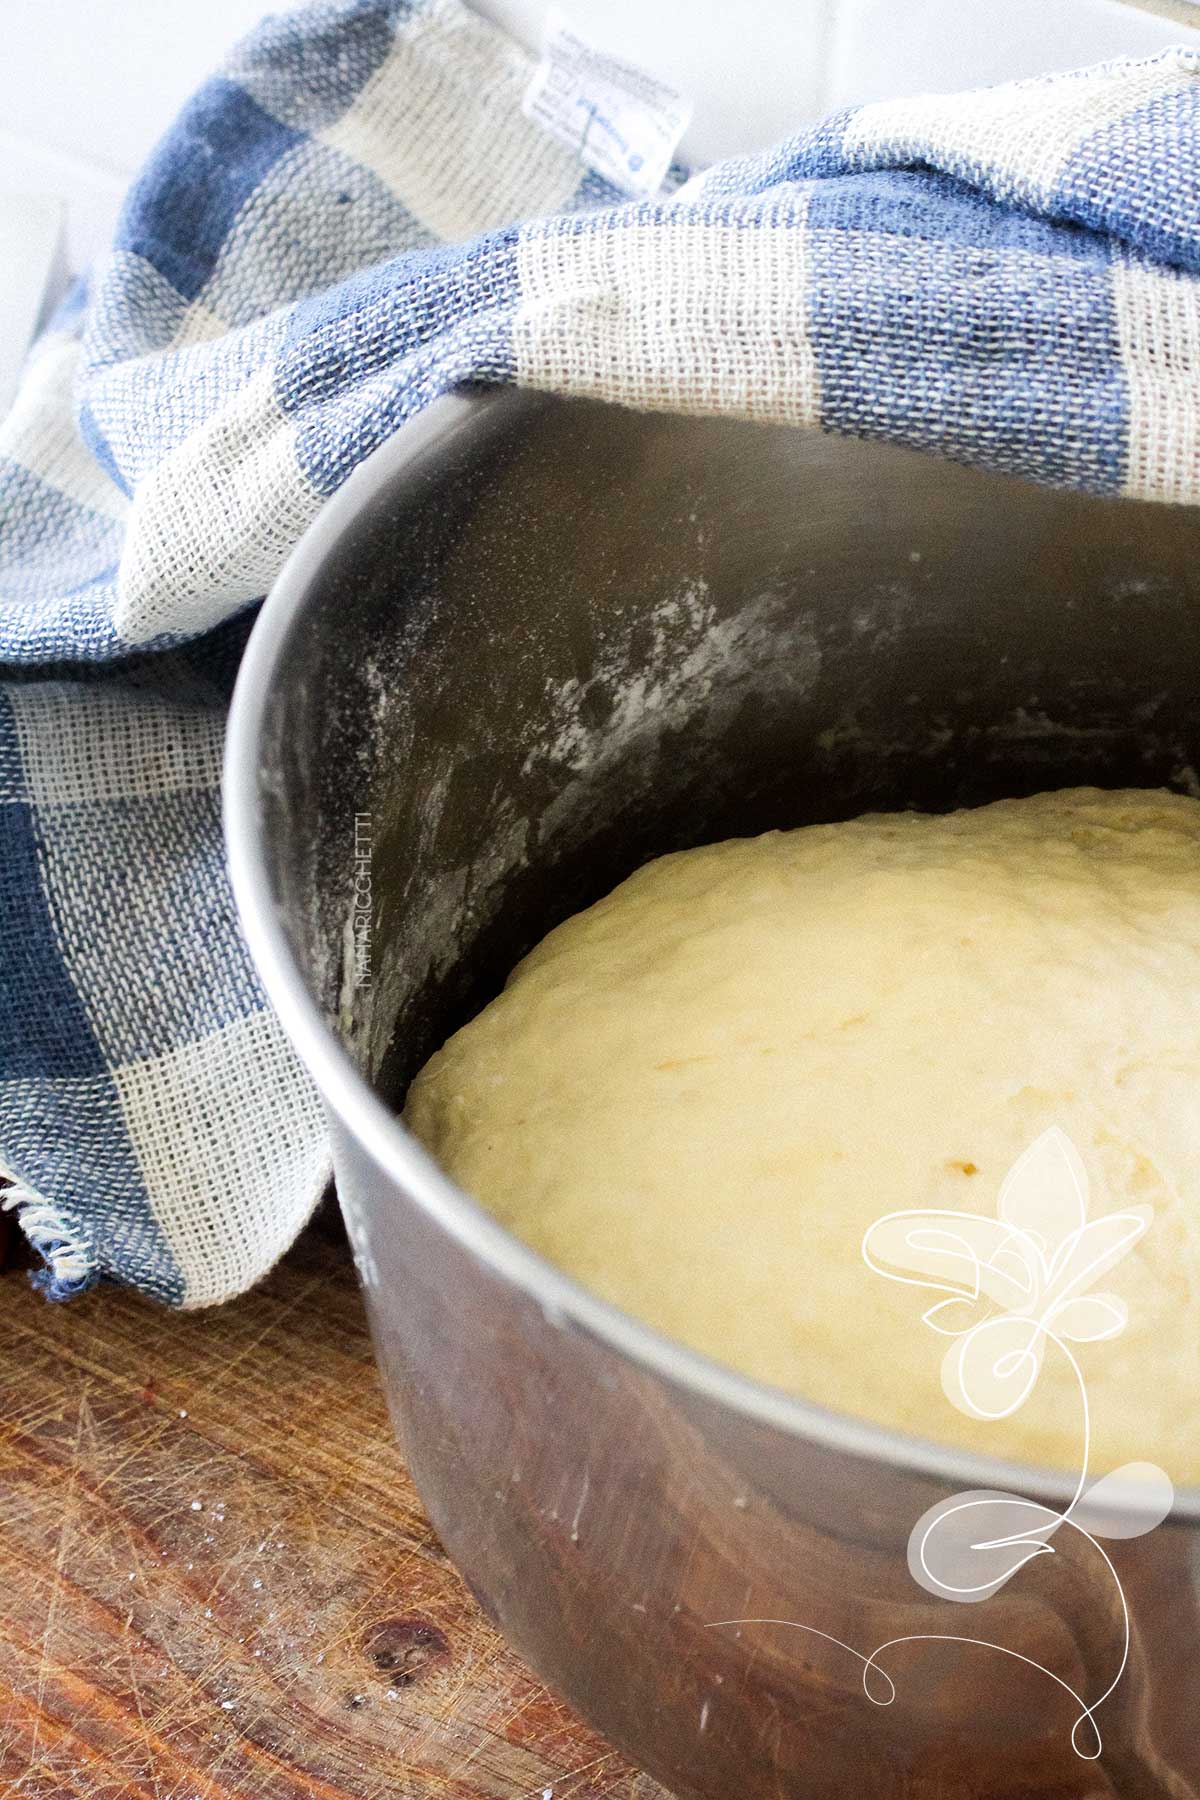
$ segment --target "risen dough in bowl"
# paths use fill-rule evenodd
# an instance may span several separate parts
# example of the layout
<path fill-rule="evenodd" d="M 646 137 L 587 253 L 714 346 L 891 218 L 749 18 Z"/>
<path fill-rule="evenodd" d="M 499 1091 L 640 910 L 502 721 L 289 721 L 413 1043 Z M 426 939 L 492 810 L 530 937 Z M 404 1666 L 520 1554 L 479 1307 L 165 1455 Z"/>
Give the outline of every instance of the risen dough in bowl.
<path fill-rule="evenodd" d="M 404 1119 L 452 1177 L 528 1243 L 618 1306 L 725 1363 L 838 1410 L 978 1450 L 1076 1469 L 1081 1455 L 1081 1395 L 1068 1360 L 1050 1348 L 1031 1396 L 1006 1420 L 979 1422 L 950 1404 L 940 1373 L 948 1341 L 921 1321 L 939 1293 L 884 1278 L 860 1253 L 867 1227 L 893 1209 L 928 1207 L 995 1216 L 1001 1182 L 1025 1149 L 1053 1125 L 1075 1145 L 1090 1183 L 1089 1216 L 1148 1204 L 1155 1216 L 1136 1245 L 1096 1284 L 1129 1308 L 1119 1336 L 1074 1345 L 1090 1399 L 1094 1473 L 1135 1458 L 1161 1463 L 1177 1483 L 1200 1480 L 1200 801 L 1164 792 L 1077 789 L 940 816 L 894 814 L 722 843 L 658 859 L 548 936 L 518 967 L 501 996 L 431 1059 L 412 1086 Z"/>

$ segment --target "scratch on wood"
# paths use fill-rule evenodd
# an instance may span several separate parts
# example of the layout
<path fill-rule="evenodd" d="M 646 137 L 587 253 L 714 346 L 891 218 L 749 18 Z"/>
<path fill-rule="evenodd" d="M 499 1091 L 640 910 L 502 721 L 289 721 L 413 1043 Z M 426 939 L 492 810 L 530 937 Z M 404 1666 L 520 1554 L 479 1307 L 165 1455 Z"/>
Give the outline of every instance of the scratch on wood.
<path fill-rule="evenodd" d="M 47 1308 L 16 1272 L 0 1276 L 0 1791 L 35 1800 L 516 1800 L 552 1788 L 557 1800 L 667 1800 L 538 1686 L 485 1620 L 438 1546 L 394 1449 L 348 1257 L 328 1241 L 311 1235 L 256 1293 L 219 1312 L 170 1316 L 124 1293 L 99 1290 L 71 1308 Z M 380 1628 L 427 1619 L 448 1647 L 405 1686 L 374 1659 Z M 575 1530 L 586 1529 L 586 1486 L 568 1502 Z"/>

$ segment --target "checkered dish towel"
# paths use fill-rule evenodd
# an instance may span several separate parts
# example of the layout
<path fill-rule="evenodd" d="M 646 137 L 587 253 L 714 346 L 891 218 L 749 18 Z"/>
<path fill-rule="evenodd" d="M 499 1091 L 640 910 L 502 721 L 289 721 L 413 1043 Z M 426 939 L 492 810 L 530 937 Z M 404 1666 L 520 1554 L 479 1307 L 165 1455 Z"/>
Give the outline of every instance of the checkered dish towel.
<path fill-rule="evenodd" d="M 1200 502 L 1200 58 L 1184 51 L 961 96 L 875 104 L 834 116 L 768 155 L 725 164 L 652 201 L 628 202 L 520 112 L 530 59 L 457 0 L 331 0 L 264 23 L 192 100 L 131 192 L 111 253 L 36 350 L 0 448 L 0 1157 L 15 1183 L 6 1198 L 44 1258 L 44 1289 L 59 1299 L 109 1275 L 176 1305 L 199 1306 L 238 1293 L 269 1267 L 303 1223 L 328 1177 L 327 1141 L 318 1100 L 267 1006 L 238 931 L 224 867 L 218 801 L 224 711 L 249 617 L 290 547 L 352 467 L 437 394 L 464 380 L 505 381 L 649 408 L 733 414 L 885 439 L 1065 486 L 1172 502 Z"/>

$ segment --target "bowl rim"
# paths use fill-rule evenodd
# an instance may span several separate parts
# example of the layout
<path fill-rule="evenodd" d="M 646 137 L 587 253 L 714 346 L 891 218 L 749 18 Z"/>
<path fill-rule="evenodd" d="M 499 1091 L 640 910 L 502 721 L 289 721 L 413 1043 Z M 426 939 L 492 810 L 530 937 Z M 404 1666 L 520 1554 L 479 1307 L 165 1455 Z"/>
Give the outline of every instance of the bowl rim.
<path fill-rule="evenodd" d="M 552 1323 L 575 1326 L 674 1386 L 729 1408 L 754 1422 L 877 1465 L 972 1489 L 1013 1491 L 1066 1505 L 1077 1496 L 1078 1478 L 1062 1471 L 972 1452 L 835 1411 L 740 1373 L 635 1318 L 592 1292 L 514 1236 L 445 1173 L 371 1087 L 326 1021 L 289 944 L 273 895 L 262 817 L 259 756 L 268 702 L 289 633 L 318 599 L 321 565 L 369 504 L 405 472 L 496 408 L 531 395 L 512 386 L 442 395 L 381 443 L 324 503 L 287 557 L 254 623 L 238 672 L 227 728 L 222 786 L 224 829 L 231 883 L 242 929 L 269 1003 L 325 1103 L 360 1150 L 444 1231 L 537 1304 Z M 1177 1487 L 1169 1522 L 1200 1521 L 1200 1487 Z M 1106 1489 L 1106 1510 L 1137 1510 L 1138 1485 Z M 1088 1470 L 1089 1484 L 1107 1472 Z"/>

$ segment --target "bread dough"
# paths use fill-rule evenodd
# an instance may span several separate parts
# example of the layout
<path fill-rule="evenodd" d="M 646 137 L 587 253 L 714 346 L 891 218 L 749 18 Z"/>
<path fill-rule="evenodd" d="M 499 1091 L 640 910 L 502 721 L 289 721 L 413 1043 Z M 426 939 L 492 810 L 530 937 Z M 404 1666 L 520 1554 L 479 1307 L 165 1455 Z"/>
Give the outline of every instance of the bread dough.
<path fill-rule="evenodd" d="M 842 1412 L 983 1451 L 1078 1470 L 1082 1420 L 1077 1380 L 1052 1345 L 1032 1396 L 1007 1420 L 979 1422 L 950 1405 L 940 1376 L 946 1341 L 921 1320 L 939 1294 L 872 1273 L 860 1252 L 865 1230 L 884 1213 L 913 1206 L 995 1215 L 1002 1178 L 1046 1128 L 1060 1126 L 1080 1153 L 1090 1181 L 1090 1216 L 1139 1203 L 1154 1207 L 1151 1228 L 1098 1286 L 1122 1297 L 1130 1317 L 1119 1337 L 1075 1346 L 1091 1406 L 1094 1474 L 1134 1458 L 1160 1463 L 1178 1484 L 1200 1476 L 1200 801 L 1166 792 L 1075 789 L 943 815 L 878 815 L 689 850 L 650 862 L 599 903 L 558 927 L 519 965 L 502 994 L 428 1062 L 411 1089 L 404 1119 L 452 1177 L 538 1252 L 623 1309 L 717 1360 Z"/>

